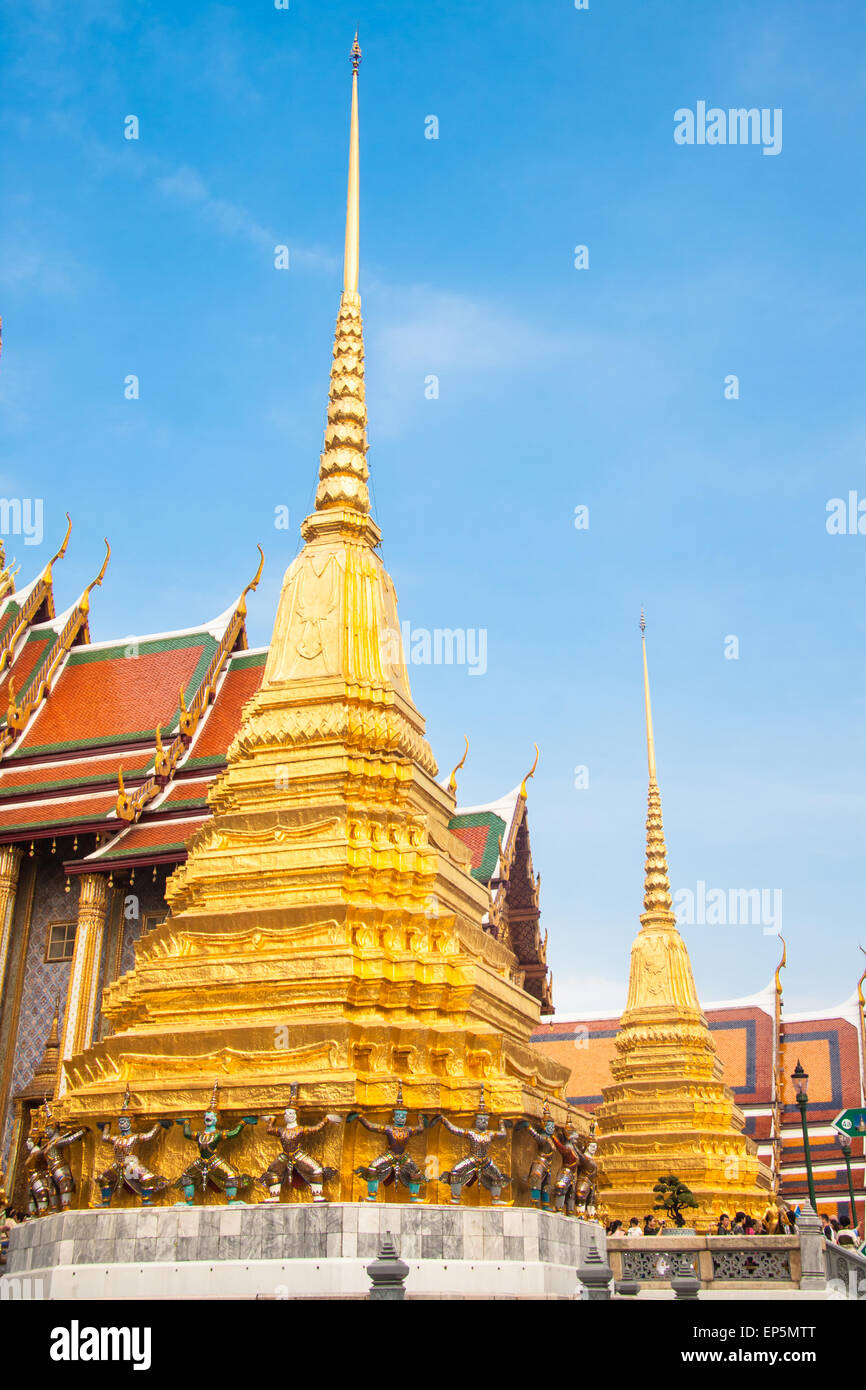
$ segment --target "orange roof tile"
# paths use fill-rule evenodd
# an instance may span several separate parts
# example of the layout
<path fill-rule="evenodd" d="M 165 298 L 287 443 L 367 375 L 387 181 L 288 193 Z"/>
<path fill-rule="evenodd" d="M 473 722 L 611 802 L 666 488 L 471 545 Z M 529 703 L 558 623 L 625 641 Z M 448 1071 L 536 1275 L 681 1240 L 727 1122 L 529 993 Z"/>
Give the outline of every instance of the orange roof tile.
<path fill-rule="evenodd" d="M 232 657 L 229 668 L 219 688 L 216 698 L 183 766 L 190 769 L 224 762 L 227 750 L 240 724 L 243 705 L 256 693 L 262 682 L 267 656 L 265 652 L 240 653 Z"/>
<path fill-rule="evenodd" d="M 18 805 L 0 807 L 0 832 L 15 832 L 36 831 L 47 827 L 74 826 L 103 819 L 115 806 L 116 794 L 112 792 L 77 798 L 59 797 L 49 801 L 34 801 Z"/>
<path fill-rule="evenodd" d="M 209 815 L 198 817 L 194 816 L 176 820 L 161 820 L 132 826 L 112 843 L 103 844 L 95 855 L 91 855 L 86 862 L 88 867 L 94 867 L 99 863 L 140 856 L 144 858 L 177 853 L 178 858 L 185 856 L 187 842 L 199 827 L 209 819 Z"/>
<path fill-rule="evenodd" d="M 19 646 L 11 668 L 4 672 L 0 684 L 0 719 L 5 720 L 9 697 L 9 684 L 10 676 L 14 681 L 16 699 L 20 699 L 38 665 L 56 640 L 58 633 L 52 628 L 40 628 L 28 634 L 27 639 Z"/>
<path fill-rule="evenodd" d="M 32 791 L 46 793 L 54 791 L 67 794 L 74 789 L 86 790 L 88 785 L 117 784 L 118 767 L 122 765 L 126 782 L 140 777 L 153 762 L 154 749 L 146 749 L 139 752 L 126 752 L 125 756 L 119 751 L 91 758 L 76 757 L 17 766 L 0 763 L 0 801 L 21 796 Z"/>
<path fill-rule="evenodd" d="M 168 728 L 178 719 L 180 687 L 191 697 L 217 645 L 211 634 L 202 632 L 137 642 L 131 656 L 129 646 L 85 647 L 73 649 L 56 680 L 49 696 L 9 758 L 76 747 L 99 746 L 148 736 L 159 722 Z"/>
<path fill-rule="evenodd" d="M 207 808 L 207 794 L 209 789 L 213 784 L 213 779 L 181 779 L 172 784 L 166 797 L 153 808 L 154 812 L 173 811 L 187 807 L 196 807 Z"/>

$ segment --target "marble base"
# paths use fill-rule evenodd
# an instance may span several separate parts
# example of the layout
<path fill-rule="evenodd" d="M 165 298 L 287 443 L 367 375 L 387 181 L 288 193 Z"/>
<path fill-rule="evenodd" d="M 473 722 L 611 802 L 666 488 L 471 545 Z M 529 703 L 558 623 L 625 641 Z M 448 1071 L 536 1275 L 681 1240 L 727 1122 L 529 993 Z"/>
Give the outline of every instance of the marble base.
<path fill-rule="evenodd" d="M 6 1271 L 0 1282 L 0 1298 L 91 1299 L 276 1298 L 364 1297 L 371 1285 L 364 1266 L 377 1255 L 381 1236 L 390 1231 L 410 1271 L 406 1284 L 407 1297 L 575 1298 L 577 1291 L 576 1267 L 593 1244 L 605 1256 L 604 1233 L 600 1225 L 526 1208 L 465 1208 L 430 1205 L 298 1202 L 272 1205 L 72 1211 L 31 1221 L 11 1231 Z"/>

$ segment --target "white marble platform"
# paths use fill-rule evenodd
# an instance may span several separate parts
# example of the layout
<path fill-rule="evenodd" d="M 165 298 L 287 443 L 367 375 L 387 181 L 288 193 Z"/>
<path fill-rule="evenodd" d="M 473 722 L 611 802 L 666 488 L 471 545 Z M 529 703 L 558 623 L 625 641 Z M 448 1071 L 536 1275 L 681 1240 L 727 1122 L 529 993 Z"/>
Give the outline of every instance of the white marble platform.
<path fill-rule="evenodd" d="M 468 1208 L 431 1205 L 291 1202 L 277 1206 L 164 1208 L 66 1212 L 29 1222 L 11 1232 L 6 1272 L 0 1282 L 0 1298 L 90 1299 L 277 1298 L 364 1297 L 370 1285 L 364 1266 L 377 1254 L 381 1235 L 389 1230 L 410 1270 L 406 1285 L 408 1297 L 487 1297 L 574 1298 L 577 1290 L 576 1267 L 593 1243 L 604 1254 L 604 1234 L 599 1224 L 523 1208 Z"/>

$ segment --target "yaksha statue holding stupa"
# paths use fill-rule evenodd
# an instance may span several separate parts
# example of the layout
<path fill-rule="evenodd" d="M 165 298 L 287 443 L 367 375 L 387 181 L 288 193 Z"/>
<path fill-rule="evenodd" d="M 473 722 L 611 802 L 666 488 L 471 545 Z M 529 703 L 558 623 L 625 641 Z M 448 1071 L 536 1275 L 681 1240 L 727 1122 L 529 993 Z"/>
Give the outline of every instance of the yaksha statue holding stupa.
<path fill-rule="evenodd" d="M 386 1147 L 368 1163 L 354 1170 L 367 1182 L 367 1201 L 376 1202 L 381 1184 L 401 1184 L 408 1190 L 410 1202 L 418 1202 L 421 1185 L 427 1182 L 423 1170 L 408 1151 L 410 1141 L 423 1133 L 427 1127 L 423 1119 L 416 1126 L 408 1125 L 408 1112 L 403 1104 L 402 1082 L 399 1082 L 396 1103 L 389 1123 L 381 1124 L 372 1121 L 362 1114 L 353 1112 L 347 1117 L 347 1121 L 357 1120 L 363 1128 L 372 1133 L 384 1136 Z"/>
<path fill-rule="evenodd" d="M 152 1172 L 138 1153 L 140 1146 L 150 1144 L 157 1136 L 161 1127 L 171 1128 L 172 1120 L 157 1121 L 147 1130 L 134 1130 L 129 1112 L 131 1096 L 127 1087 L 117 1125 L 117 1133 L 113 1134 L 107 1125 L 100 1124 L 102 1143 L 112 1145 L 113 1161 L 97 1178 L 103 1206 L 109 1206 L 115 1194 L 125 1188 L 140 1198 L 143 1206 L 151 1205 L 155 1196 L 170 1186 L 168 1179 Z"/>
<path fill-rule="evenodd" d="M 284 1112 L 282 1125 L 275 1123 L 275 1116 L 266 1116 L 268 1135 L 279 1137 L 281 1149 L 259 1180 L 268 1192 L 267 1202 L 278 1203 L 282 1188 L 309 1186 L 314 1202 L 325 1202 L 323 1188 L 326 1181 L 336 1175 L 334 1168 L 326 1167 L 304 1149 L 305 1142 L 311 1136 L 321 1133 L 329 1124 L 340 1124 L 341 1116 L 327 1114 L 315 1124 L 305 1126 L 299 1122 L 297 1107 L 298 1084 L 294 1083 L 291 1088 L 289 1105 Z"/>
<path fill-rule="evenodd" d="M 168 880 L 168 916 L 137 942 L 134 968 L 104 990 L 106 1037 L 63 1061 L 58 1096 L 66 1120 L 81 1125 L 117 1113 L 128 1083 L 149 1115 L 183 1117 L 207 1105 L 208 1077 L 219 1076 L 222 1105 L 236 1115 L 280 1113 L 291 1083 L 300 1082 L 306 1105 L 325 1115 L 361 1113 L 372 1123 L 385 1124 L 393 1106 L 393 1077 L 403 1077 L 404 1106 L 413 1113 L 471 1116 L 482 1080 L 491 1113 L 539 1118 L 545 1100 L 558 1127 L 588 1124 L 562 1098 L 568 1070 L 530 1045 L 544 991 L 526 989 L 516 925 L 491 908 L 491 891 L 473 874 L 471 850 L 449 827 L 456 810 L 456 776 L 443 783 L 412 696 L 401 641 L 396 594 L 380 552 L 381 533 L 370 507 L 364 343 L 359 288 L 359 47 L 353 47 L 348 189 L 343 282 L 332 352 L 326 424 L 313 509 L 300 526 L 303 546 L 284 576 L 262 686 L 247 702 L 223 772 L 208 795 L 212 816 L 189 840 L 187 861 Z M 358 1197 L 357 1169 L 372 1166 L 362 1126 L 327 1125 L 314 1161 L 336 1170 L 327 1191 L 335 1201 Z M 231 1165 L 260 1175 L 272 1155 L 261 1132 L 246 1128 L 231 1143 Z M 186 1162 L 176 1127 L 158 1149 L 160 1170 L 176 1173 Z M 437 1127 L 437 1171 L 463 1158 L 460 1138 Z M 533 918 L 535 968 L 547 979 L 544 948 Z M 511 1133 L 499 1142 L 501 1172 L 511 1172 Z M 526 781 L 514 796 L 518 812 L 526 800 Z M 83 1166 L 92 1177 L 94 1157 L 88 1145 Z M 288 1045 L 274 1041 L 282 1027 Z"/>

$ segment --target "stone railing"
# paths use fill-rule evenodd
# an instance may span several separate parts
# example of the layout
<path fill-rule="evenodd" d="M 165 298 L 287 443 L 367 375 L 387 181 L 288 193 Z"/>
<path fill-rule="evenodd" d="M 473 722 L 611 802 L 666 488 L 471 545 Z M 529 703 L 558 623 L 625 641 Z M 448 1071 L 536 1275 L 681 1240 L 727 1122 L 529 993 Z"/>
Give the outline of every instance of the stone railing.
<path fill-rule="evenodd" d="M 831 1242 L 825 1242 L 825 1254 L 828 1291 L 831 1297 L 866 1300 L 866 1257 L 856 1252 L 853 1248 L 843 1247 Z"/>
<path fill-rule="evenodd" d="M 631 1238 L 616 1236 L 607 1238 L 608 1257 L 615 1279 L 658 1288 L 669 1288 L 671 1276 L 684 1271 L 681 1257 L 686 1256 L 691 1270 L 700 1280 L 702 1288 L 786 1287 L 790 1289 L 802 1287 L 801 1241 L 799 1236 L 726 1236 L 682 1235 Z"/>

